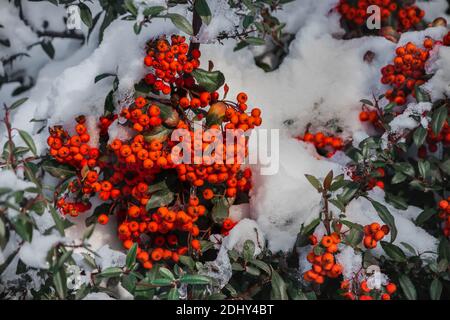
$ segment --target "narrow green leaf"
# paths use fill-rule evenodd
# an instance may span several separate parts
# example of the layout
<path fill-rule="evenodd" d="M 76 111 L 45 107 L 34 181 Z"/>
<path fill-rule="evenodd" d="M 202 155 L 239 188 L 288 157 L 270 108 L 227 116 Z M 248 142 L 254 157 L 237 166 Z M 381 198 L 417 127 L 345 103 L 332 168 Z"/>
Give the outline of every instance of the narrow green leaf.
<path fill-rule="evenodd" d="M 194 4 L 194 8 L 197 13 L 201 18 L 203 22 L 208 26 L 211 20 L 211 13 L 210 9 L 206 0 L 195 0 Z"/>
<path fill-rule="evenodd" d="M 417 300 L 417 293 L 414 285 L 408 276 L 403 274 L 399 278 L 400 287 L 408 300 Z"/>
<path fill-rule="evenodd" d="M 84 3 L 80 2 L 78 5 L 80 10 L 80 17 L 84 24 L 89 28 L 91 28 L 93 23 L 92 14 L 90 8 Z"/>
<path fill-rule="evenodd" d="M 440 300 L 443 288 L 442 282 L 438 279 L 437 278 L 433 280 L 430 286 L 430 296 L 432 300 Z"/>
<path fill-rule="evenodd" d="M 185 284 L 196 285 L 204 285 L 209 284 L 211 283 L 211 279 L 209 277 L 201 275 L 185 275 L 180 278 L 180 282 Z"/>
<path fill-rule="evenodd" d="M 413 136 L 413 140 L 414 144 L 418 147 L 422 146 L 425 141 L 427 134 L 427 130 L 420 125 L 420 126 L 415 129 Z"/>
<path fill-rule="evenodd" d="M 395 261 L 400 262 L 405 262 L 406 260 L 406 256 L 402 250 L 397 246 L 393 244 L 384 241 L 380 241 L 381 245 L 383 249 L 388 256 Z"/>
<path fill-rule="evenodd" d="M 179 14 L 174 13 L 170 13 L 165 16 L 163 16 L 169 18 L 176 27 L 187 34 L 192 36 L 194 35 L 192 26 L 190 22 L 183 16 Z"/>
<path fill-rule="evenodd" d="M 305 176 L 310 183 L 318 192 L 322 192 L 322 187 L 320 181 L 315 177 L 311 175 L 307 174 L 305 174 Z"/>
<path fill-rule="evenodd" d="M 272 284 L 271 297 L 272 300 L 288 300 L 287 287 L 285 282 L 278 272 L 274 270 L 272 270 L 272 274 L 271 283 Z"/>
<path fill-rule="evenodd" d="M 7 109 L 12 110 L 17 108 L 28 100 L 28 98 L 26 97 L 24 98 L 22 98 L 14 102 L 14 103 Z"/>
<path fill-rule="evenodd" d="M 26 131 L 22 130 L 18 130 L 20 136 L 25 143 L 33 154 L 37 157 L 37 153 L 36 146 L 33 139 Z"/>
<path fill-rule="evenodd" d="M 138 245 L 137 243 L 134 243 L 132 247 L 129 250 L 126 256 L 126 265 L 127 269 L 131 269 L 135 262 L 136 262 L 136 258 Z"/>
<path fill-rule="evenodd" d="M 433 131 L 434 134 L 439 134 L 447 118 L 448 111 L 446 105 L 443 105 L 433 113 L 433 116 L 431 122 L 431 127 Z"/>

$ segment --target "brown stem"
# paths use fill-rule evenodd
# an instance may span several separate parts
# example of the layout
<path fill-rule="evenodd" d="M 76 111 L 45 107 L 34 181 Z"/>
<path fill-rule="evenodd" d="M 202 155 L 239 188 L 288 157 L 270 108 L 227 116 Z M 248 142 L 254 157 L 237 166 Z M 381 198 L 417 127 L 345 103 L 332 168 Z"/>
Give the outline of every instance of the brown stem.
<path fill-rule="evenodd" d="M 13 147 L 12 128 L 9 117 L 10 116 L 8 106 L 4 105 L 5 112 L 5 116 L 3 120 L 5 124 L 7 130 L 8 140 L 8 150 L 9 148 L 8 162 L 12 167 L 14 171 L 15 172 L 16 172 L 15 163 L 15 159 Z"/>

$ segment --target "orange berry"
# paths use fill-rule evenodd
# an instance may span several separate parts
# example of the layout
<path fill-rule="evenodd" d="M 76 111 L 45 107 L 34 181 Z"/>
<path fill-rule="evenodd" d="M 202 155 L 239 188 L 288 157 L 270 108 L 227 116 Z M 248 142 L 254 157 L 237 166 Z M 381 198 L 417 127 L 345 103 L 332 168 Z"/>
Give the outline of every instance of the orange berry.
<path fill-rule="evenodd" d="M 109 217 L 105 214 L 101 214 L 99 215 L 97 220 L 99 224 L 104 225 L 108 223 L 109 219 Z"/>

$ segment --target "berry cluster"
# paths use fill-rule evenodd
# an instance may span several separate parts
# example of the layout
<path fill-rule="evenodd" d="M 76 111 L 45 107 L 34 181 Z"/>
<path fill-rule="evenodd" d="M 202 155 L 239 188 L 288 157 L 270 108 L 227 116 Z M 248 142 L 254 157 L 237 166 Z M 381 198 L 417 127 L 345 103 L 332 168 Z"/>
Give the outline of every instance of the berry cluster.
<path fill-rule="evenodd" d="M 372 249 L 376 247 L 377 246 L 377 242 L 381 240 L 385 235 L 389 234 L 389 227 L 386 225 L 381 226 L 377 223 L 375 222 L 368 225 L 364 226 L 364 237 L 363 242 L 364 246 L 368 249 Z"/>
<path fill-rule="evenodd" d="M 407 97 L 411 94 L 415 96 L 414 88 L 423 84 L 426 80 L 425 63 L 429 57 L 429 53 L 434 45 L 434 41 L 428 37 L 423 43 L 424 49 L 417 47 L 414 43 L 410 42 L 403 46 L 398 47 L 396 50 L 396 56 L 393 61 L 393 63 L 386 66 L 381 69 L 382 76 L 381 83 L 391 85 L 393 88 L 386 91 L 385 95 L 388 100 L 395 103 L 400 106 L 405 104 Z"/>
<path fill-rule="evenodd" d="M 333 232 L 330 236 L 326 235 L 322 237 L 320 243 L 318 243 L 317 237 L 313 235 L 309 236 L 310 243 L 314 246 L 310 253 L 307 256 L 307 260 L 312 264 L 312 268 L 304 273 L 303 277 L 306 281 L 321 284 L 325 281 L 325 277 L 336 278 L 342 274 L 342 266 L 335 262 L 334 254 L 338 251 L 338 245 L 342 239 L 338 233 Z"/>
<path fill-rule="evenodd" d="M 446 120 L 440 132 L 436 135 L 433 131 L 430 124 L 427 130 L 426 145 L 422 145 L 418 150 L 418 157 L 423 159 L 427 156 L 428 152 L 433 153 L 438 150 L 438 143 L 442 143 L 445 147 L 450 146 L 450 126 Z"/>
<path fill-rule="evenodd" d="M 403 32 L 407 31 L 421 22 L 425 15 L 425 12 L 415 5 L 411 5 L 404 8 L 400 8 L 398 11 L 397 15 L 398 21 L 398 25 L 397 30 L 401 32 Z"/>
<path fill-rule="evenodd" d="M 393 283 L 389 283 L 384 286 L 378 290 L 369 288 L 366 278 L 361 281 L 351 281 L 347 279 L 342 281 L 340 287 L 341 291 L 341 295 L 346 299 L 351 300 L 390 300 L 392 295 L 397 291 L 397 286 Z"/>
<path fill-rule="evenodd" d="M 439 218 L 443 220 L 443 232 L 446 237 L 450 237 L 450 203 L 449 205 L 450 200 L 450 196 L 446 199 L 448 200 L 443 199 L 439 202 L 438 207 L 440 211 L 439 212 Z"/>
<path fill-rule="evenodd" d="M 250 190 L 252 173 L 250 168 L 240 168 L 248 153 L 248 137 L 228 144 L 226 130 L 239 129 L 242 133 L 262 124 L 261 112 L 257 107 L 247 112 L 247 94 L 242 92 L 237 95 L 236 103 L 225 99 L 228 90 L 225 86 L 225 96 L 221 99 L 216 91 L 206 92 L 190 73 L 199 65 L 200 50 L 194 49 L 191 53 L 183 37 L 171 36 L 171 45 L 165 37 L 149 42 L 148 54 L 144 60 L 144 64 L 153 68 L 152 72 L 146 75 L 144 81 L 152 87 L 152 94 L 136 97 L 133 103 L 122 108 L 119 116 L 101 117 L 99 122 L 101 146 L 97 149 L 89 147 L 87 143 L 90 139 L 83 117 L 77 118 L 76 135 L 71 136 L 59 126 L 50 129 L 49 145 L 51 155 L 59 162 L 74 167 L 77 175 L 69 184 L 68 192 L 57 201 L 61 212 L 75 216 L 91 208 L 90 197 L 98 196 L 103 202 L 94 212 L 99 224 L 108 224 L 110 214 L 116 214 L 118 223 L 118 236 L 127 250 L 137 243 L 137 259 L 145 269 L 150 269 L 156 261 L 177 262 L 180 256 L 188 253 L 201 254 L 201 239 L 214 230 L 225 235 L 237 224 L 228 218 L 221 222 L 215 221 L 208 213 L 217 201 L 235 197 Z M 178 143 L 169 139 L 170 133 L 177 129 L 181 129 L 188 134 L 179 141 L 187 143 L 182 152 L 193 155 L 189 163 L 178 162 Z M 125 140 L 108 136 L 108 128 L 113 121 L 127 128 L 131 136 Z M 194 120 L 202 121 L 201 125 L 206 131 L 196 129 Z M 162 99 L 157 96 L 170 94 L 170 99 Z M 203 151 L 200 157 L 196 152 L 197 148 Z"/>
<path fill-rule="evenodd" d="M 147 55 L 144 60 L 145 65 L 153 70 L 145 76 L 144 81 L 149 85 L 157 92 L 161 92 L 166 95 L 171 93 L 173 86 L 191 88 L 195 82 L 194 78 L 189 74 L 199 67 L 200 63 L 199 59 L 201 54 L 199 50 L 195 48 L 188 56 L 189 46 L 185 41 L 185 37 L 177 35 L 171 35 L 171 43 L 164 37 L 148 43 Z"/>
<path fill-rule="evenodd" d="M 348 170 L 348 174 L 353 181 L 358 182 L 362 182 L 366 181 L 366 190 L 371 190 L 375 187 L 380 187 L 378 188 L 384 189 L 384 183 L 382 180 L 385 176 L 385 170 L 382 168 L 378 168 L 362 173 L 358 173 L 355 167 L 349 167 Z"/>
<path fill-rule="evenodd" d="M 413 4 L 405 6 L 403 1 L 393 0 L 340 0 L 337 9 L 346 25 L 351 28 L 359 28 L 364 26 L 372 13 L 367 11 L 370 6 L 375 5 L 380 8 L 381 22 L 382 26 L 391 26 L 401 33 L 419 25 L 425 15 L 425 12 Z"/>
<path fill-rule="evenodd" d="M 339 137 L 334 136 L 325 134 L 321 132 L 314 133 L 306 132 L 303 137 L 298 135 L 297 139 L 314 145 L 319 154 L 323 155 L 329 158 L 333 156 L 338 150 L 342 150 L 344 146 L 343 140 Z"/>
<path fill-rule="evenodd" d="M 381 19 L 384 21 L 390 17 L 392 13 L 396 11 L 398 7 L 394 0 L 362 0 L 354 1 L 344 0 L 340 0 L 340 1 L 337 7 L 338 12 L 340 13 L 342 17 L 347 23 L 354 24 L 358 26 L 364 25 L 369 15 L 367 12 L 367 8 L 372 5 L 378 5 L 381 10 Z"/>

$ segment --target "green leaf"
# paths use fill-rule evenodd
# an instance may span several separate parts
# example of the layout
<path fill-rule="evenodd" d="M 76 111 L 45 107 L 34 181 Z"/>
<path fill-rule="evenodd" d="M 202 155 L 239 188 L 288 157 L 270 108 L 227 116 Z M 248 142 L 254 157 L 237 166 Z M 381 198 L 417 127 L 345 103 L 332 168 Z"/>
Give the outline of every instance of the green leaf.
<path fill-rule="evenodd" d="M 65 251 L 61 256 L 57 262 L 55 266 L 55 270 L 58 270 L 62 268 L 64 264 L 71 256 L 73 252 L 73 250 L 68 250 L 70 251 Z"/>
<path fill-rule="evenodd" d="M 211 216 L 214 222 L 220 224 L 228 217 L 229 209 L 229 205 L 226 199 L 227 198 L 213 198 L 212 203 L 213 201 L 214 205 L 211 211 Z"/>
<path fill-rule="evenodd" d="M 322 192 L 322 186 L 319 180 L 315 177 L 311 175 L 307 174 L 305 174 L 305 176 L 310 183 L 318 192 Z"/>
<path fill-rule="evenodd" d="M 180 282 L 185 284 L 196 285 L 204 285 L 209 284 L 211 283 L 211 279 L 209 277 L 201 275 L 185 275 L 180 278 Z"/>
<path fill-rule="evenodd" d="M 139 34 L 140 33 L 142 28 L 142 24 L 138 22 L 136 22 L 133 27 L 133 29 L 135 33 L 135 34 Z"/>
<path fill-rule="evenodd" d="M 381 245 L 386 254 L 393 260 L 399 262 L 405 262 L 406 260 L 406 256 L 402 250 L 397 246 L 393 244 L 384 241 L 380 241 Z"/>
<path fill-rule="evenodd" d="M 60 215 L 59 214 L 53 206 L 51 206 L 49 210 L 50 210 L 50 212 L 55 224 L 55 227 L 61 235 L 62 236 L 66 235 L 64 229 L 65 231 L 63 220 L 62 220 Z"/>
<path fill-rule="evenodd" d="M 203 22 L 208 26 L 211 20 L 211 13 L 210 9 L 206 0 L 195 0 L 194 4 L 194 8 L 197 13 L 201 18 Z"/>
<path fill-rule="evenodd" d="M 447 161 L 439 162 L 439 167 L 442 171 L 448 175 L 450 175 L 450 159 L 445 160 Z"/>
<path fill-rule="evenodd" d="M 91 28 L 93 23 L 92 14 L 90 8 L 85 4 L 81 2 L 78 4 L 80 11 L 80 15 L 81 19 L 85 25 L 89 28 Z"/>
<path fill-rule="evenodd" d="M 33 139 L 26 131 L 18 129 L 19 134 L 22 139 L 28 147 L 32 153 L 36 156 L 37 156 L 37 153 L 36 146 Z"/>
<path fill-rule="evenodd" d="M 447 112 L 447 107 L 448 106 L 444 105 L 435 111 L 434 110 L 433 116 L 431 122 L 431 127 L 435 135 L 439 134 L 447 118 L 448 110 Z"/>
<path fill-rule="evenodd" d="M 421 176 L 421 177 L 426 178 L 428 177 L 431 167 L 431 163 L 425 160 L 421 159 L 418 162 L 418 166 L 419 172 Z"/>
<path fill-rule="evenodd" d="M 263 45 L 266 43 L 264 39 L 256 37 L 248 37 L 243 40 L 250 45 L 258 46 Z"/>
<path fill-rule="evenodd" d="M 169 18 L 176 27 L 187 34 L 193 36 L 194 34 L 192 26 L 190 22 L 183 16 L 179 14 L 173 13 L 171 13 L 164 16 L 165 17 Z"/>
<path fill-rule="evenodd" d="M 408 300 L 416 300 L 417 298 L 417 293 L 414 285 L 408 276 L 403 274 L 399 278 L 400 287 Z"/>
<path fill-rule="evenodd" d="M 14 225 L 14 229 L 24 241 L 31 242 L 33 233 L 33 226 L 28 217 L 24 215 L 20 215 L 16 220 L 12 221 L 13 225 Z"/>
<path fill-rule="evenodd" d="M 272 273 L 271 272 L 271 269 L 269 265 L 265 262 L 260 260 L 254 259 L 252 259 L 248 261 L 250 263 L 262 270 L 268 274 Z"/>
<path fill-rule="evenodd" d="M 164 267 L 161 267 L 159 270 L 160 274 L 166 279 L 173 281 L 175 280 L 175 278 L 172 272 L 168 269 Z"/>
<path fill-rule="evenodd" d="M 158 278 L 160 279 L 155 279 L 151 280 L 151 284 L 157 286 L 171 286 L 173 285 L 173 281 L 170 280 L 165 278 Z"/>
<path fill-rule="evenodd" d="M 450 261 L 450 243 L 447 239 L 443 237 L 440 242 L 438 246 L 439 258 L 441 259 L 445 259 L 448 261 Z"/>
<path fill-rule="evenodd" d="M 105 99 L 104 106 L 104 110 L 105 114 L 109 114 L 113 113 L 115 109 L 114 98 L 114 92 L 112 89 L 108 94 Z"/>
<path fill-rule="evenodd" d="M 192 74 L 195 79 L 202 88 L 209 92 L 213 92 L 215 91 L 222 86 L 225 82 L 225 78 L 223 74 L 219 71 L 207 71 L 199 68 L 192 71 Z"/>
<path fill-rule="evenodd" d="M 410 163 L 406 162 L 401 162 L 393 165 L 395 170 L 398 171 L 399 171 L 408 176 L 413 177 L 415 176 L 415 172 L 414 168 Z"/>
<path fill-rule="evenodd" d="M 55 50 L 52 43 L 49 41 L 43 41 L 40 43 L 42 48 L 47 55 L 52 59 L 53 59 L 55 54 Z"/>
<path fill-rule="evenodd" d="M 171 289 L 168 294 L 167 299 L 170 300 L 179 300 L 179 292 L 177 288 L 175 287 Z"/>
<path fill-rule="evenodd" d="M 438 212 L 433 208 L 427 208 L 418 215 L 415 221 L 415 224 L 419 226 L 421 226 Z"/>
<path fill-rule="evenodd" d="M 393 177 L 391 181 L 392 184 L 397 184 L 402 182 L 406 180 L 407 176 L 400 172 L 396 172 Z"/>
<path fill-rule="evenodd" d="M 166 206 L 170 204 L 173 201 L 174 197 L 174 193 L 167 189 L 165 190 L 161 190 L 156 192 L 152 194 L 149 201 L 147 202 L 146 206 L 146 210 L 149 210 L 157 207 Z"/>
<path fill-rule="evenodd" d="M 414 144 L 418 147 L 422 146 L 425 141 L 427 134 L 427 130 L 420 125 L 420 126 L 415 129 L 413 136 L 413 140 Z"/>
<path fill-rule="evenodd" d="M 53 283 L 56 291 L 60 299 L 65 299 L 67 294 L 67 280 L 65 271 L 62 267 L 61 269 L 54 273 L 53 276 Z"/>
<path fill-rule="evenodd" d="M 2 219 L 0 217 L 0 249 L 4 249 L 8 241 L 6 231 L 6 227 Z"/>
<path fill-rule="evenodd" d="M 348 242 L 350 246 L 355 247 L 362 241 L 365 233 L 357 228 L 351 228 L 350 231 L 346 237 L 346 241 Z"/>
<path fill-rule="evenodd" d="M 152 17 L 156 16 L 163 11 L 167 9 L 163 6 L 151 6 L 153 7 L 149 7 L 145 9 L 144 8 L 143 14 L 144 16 L 148 16 Z"/>
<path fill-rule="evenodd" d="M 195 268 L 195 261 L 189 256 L 180 255 L 179 258 L 180 263 L 181 263 L 186 266 L 191 270 L 193 271 Z"/>
<path fill-rule="evenodd" d="M 51 175 L 55 177 L 63 180 L 73 176 L 76 174 L 74 170 L 71 167 L 60 164 L 54 161 L 46 161 L 42 166 L 43 169 Z"/>
<path fill-rule="evenodd" d="M 132 247 L 129 250 L 126 256 L 126 268 L 130 270 L 136 261 L 136 259 L 138 244 L 136 243 L 134 243 Z"/>
<path fill-rule="evenodd" d="M 22 98 L 14 102 L 14 103 L 7 109 L 12 110 L 17 108 L 28 100 L 28 98 L 26 97 L 24 98 Z"/>
<path fill-rule="evenodd" d="M 91 224 L 93 225 L 88 226 L 85 230 L 83 234 L 83 241 L 90 238 L 92 235 L 94 231 L 96 224 Z"/>
<path fill-rule="evenodd" d="M 100 74 L 95 77 L 94 82 L 95 83 L 96 83 L 101 80 L 108 77 L 113 76 L 117 76 L 116 74 L 106 73 L 102 73 L 104 74 Z"/>
<path fill-rule="evenodd" d="M 417 102 L 431 102 L 431 99 L 428 93 L 418 86 L 415 86 L 414 91 L 415 89 L 415 97 Z"/>
<path fill-rule="evenodd" d="M 395 224 L 395 220 L 394 218 L 387 208 L 382 204 L 374 200 L 369 198 L 369 200 L 374 208 L 377 212 L 379 216 L 382 220 L 385 223 L 389 226 L 391 234 L 391 242 L 392 242 L 396 239 L 397 233 L 397 229 Z"/>
<path fill-rule="evenodd" d="M 133 16 L 137 16 L 138 12 L 138 10 L 134 4 L 134 1 L 132 0 L 125 0 L 124 6 L 126 10 L 132 14 Z"/>
<path fill-rule="evenodd" d="M 271 285 L 272 283 L 271 298 L 273 300 L 288 300 L 287 287 L 285 282 L 278 272 L 274 270 L 272 270 Z"/>
<path fill-rule="evenodd" d="M 119 277 L 122 273 L 123 272 L 121 268 L 117 267 L 109 267 L 105 269 L 97 276 L 104 278 L 110 278 Z"/>
<path fill-rule="evenodd" d="M 386 113 L 391 112 L 396 105 L 396 103 L 394 102 L 390 102 L 392 103 L 387 104 L 383 109 Z"/>
<path fill-rule="evenodd" d="M 244 17 L 243 22 L 243 28 L 246 29 L 252 24 L 254 20 L 254 16 L 252 15 L 248 15 Z"/>
<path fill-rule="evenodd" d="M 327 175 L 324 180 L 323 185 L 324 189 L 329 189 L 331 185 L 333 178 L 333 171 L 331 170 Z"/>
<path fill-rule="evenodd" d="M 360 102 L 367 105 L 372 106 L 373 106 L 373 105 L 372 101 L 371 101 L 367 99 L 361 99 Z"/>
<path fill-rule="evenodd" d="M 440 300 L 443 288 L 442 282 L 438 279 L 437 278 L 433 280 L 430 286 L 430 296 L 432 300 Z"/>
<path fill-rule="evenodd" d="M 255 245 L 253 241 L 248 239 L 248 240 L 245 241 L 243 245 L 243 256 L 246 261 L 253 259 L 255 252 Z"/>

